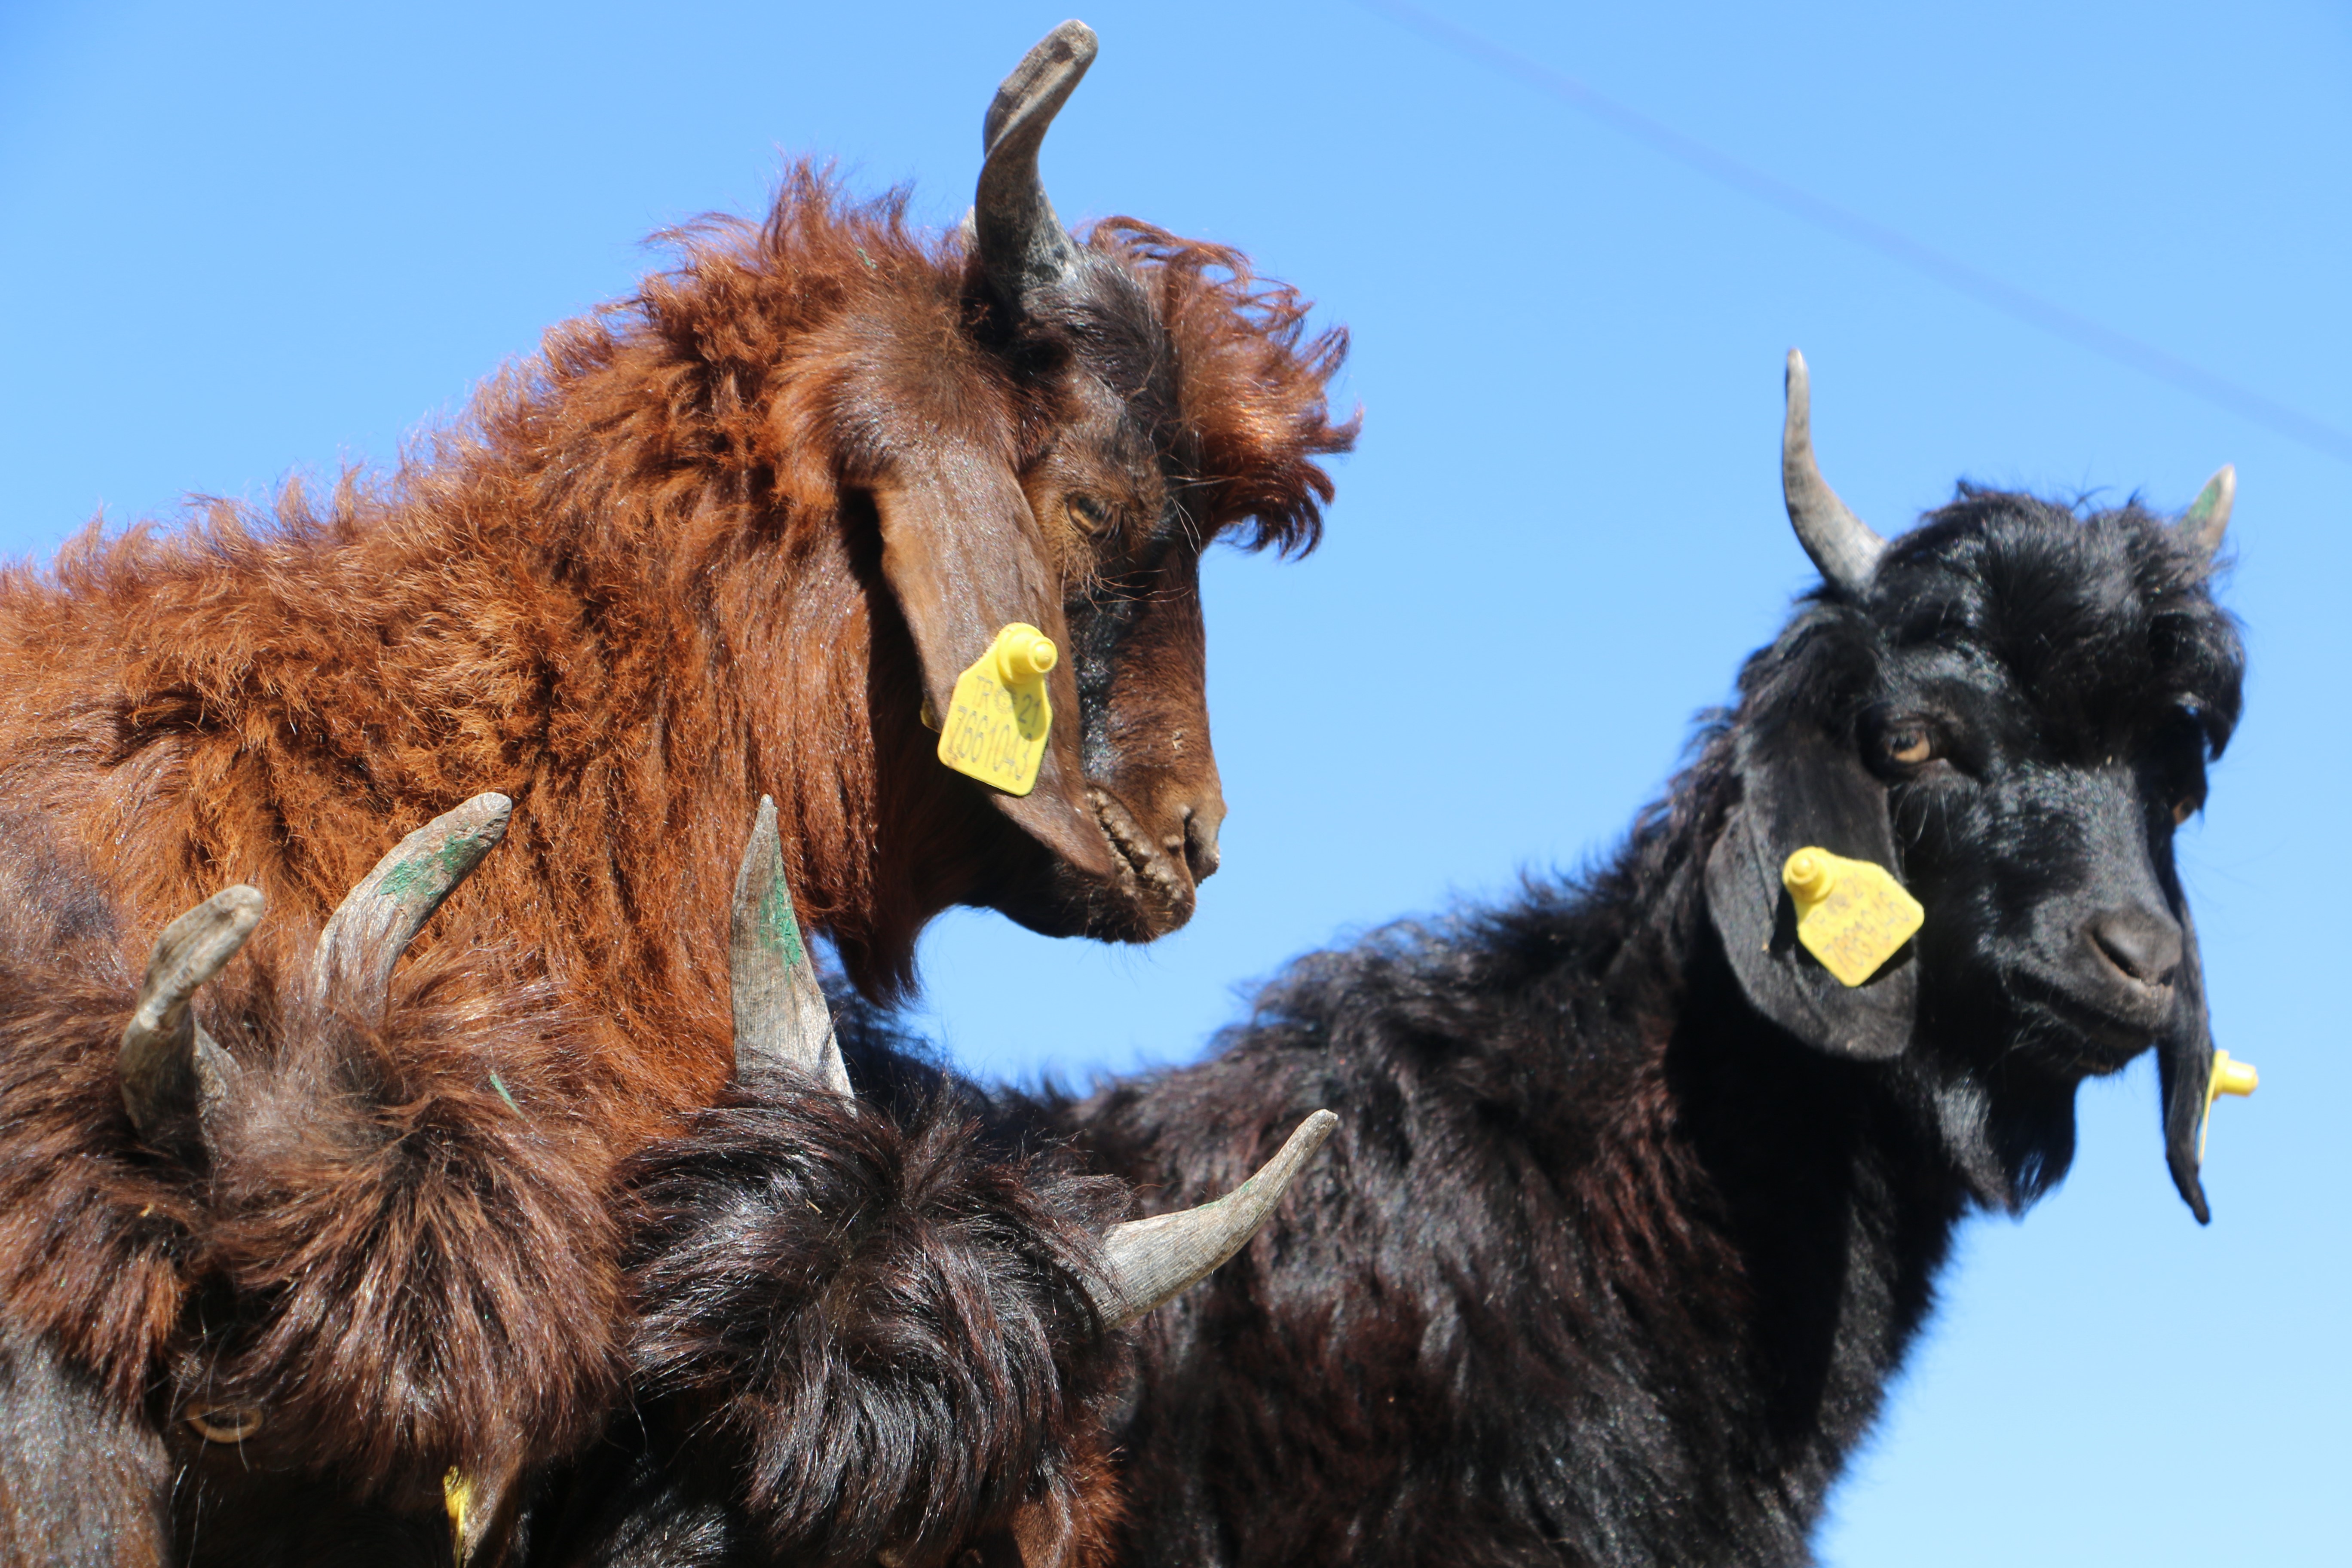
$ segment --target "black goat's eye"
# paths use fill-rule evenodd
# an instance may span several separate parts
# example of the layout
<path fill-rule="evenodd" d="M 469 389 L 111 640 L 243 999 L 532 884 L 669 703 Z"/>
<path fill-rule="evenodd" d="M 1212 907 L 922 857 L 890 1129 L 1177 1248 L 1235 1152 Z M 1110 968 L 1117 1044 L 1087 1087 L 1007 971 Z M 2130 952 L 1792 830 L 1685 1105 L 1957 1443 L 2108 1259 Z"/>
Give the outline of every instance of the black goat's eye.
<path fill-rule="evenodd" d="M 1927 730 L 1914 726 L 1898 726 L 1888 731 L 1880 740 L 1881 751 L 1888 762 L 1913 767 L 1927 763 L 1937 753 Z"/>
<path fill-rule="evenodd" d="M 2183 797 L 2173 807 L 2172 817 L 2175 826 L 2182 825 L 2197 811 L 2199 803 L 2193 797 Z"/>

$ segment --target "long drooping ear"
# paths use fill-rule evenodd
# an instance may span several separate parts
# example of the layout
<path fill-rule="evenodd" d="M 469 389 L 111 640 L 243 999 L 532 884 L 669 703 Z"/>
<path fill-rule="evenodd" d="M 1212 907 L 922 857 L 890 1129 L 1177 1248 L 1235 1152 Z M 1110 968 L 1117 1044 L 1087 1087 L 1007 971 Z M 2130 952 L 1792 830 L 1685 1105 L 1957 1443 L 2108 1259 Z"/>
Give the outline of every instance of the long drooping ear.
<path fill-rule="evenodd" d="M 2157 1045 L 2167 1164 L 2179 1193 L 2200 1224 L 2210 1224 L 2210 1214 L 2200 1179 L 2200 1141 L 2215 1055 L 2202 985 L 2201 959 L 2194 925 L 2185 900 L 2175 900 L 2175 911 L 2183 933 L 2183 960 L 2176 973 L 2176 994 L 2173 1017 Z"/>
<path fill-rule="evenodd" d="M 1018 621 L 1035 626 L 1055 641 L 1063 655 L 1047 677 L 1053 724 L 1034 786 L 1023 797 L 989 790 L 997 806 L 1078 874 L 1099 880 L 1115 875 L 1109 844 L 1087 804 L 1077 743 L 1079 710 L 1067 626 L 1037 522 L 1010 465 L 974 446 L 938 444 L 870 485 L 880 524 L 883 573 L 908 626 L 920 660 L 924 690 L 934 714 L 947 715 L 959 673 L 988 651 L 1001 628 Z"/>
<path fill-rule="evenodd" d="M 1735 742 L 1734 769 L 1741 792 L 1706 861 L 1705 886 L 1710 915 L 1743 992 L 1759 1012 L 1817 1048 L 1857 1058 L 1882 1059 L 1900 1054 L 1911 1038 L 1916 1006 L 1916 971 L 1908 944 L 1861 986 L 1847 988 L 1796 940 L 1796 910 L 1780 876 L 1788 856 L 1807 846 L 1895 869 L 1895 855 L 1884 786 L 1872 778 L 1852 750 L 1806 719 L 1766 717 L 1743 721 Z"/>

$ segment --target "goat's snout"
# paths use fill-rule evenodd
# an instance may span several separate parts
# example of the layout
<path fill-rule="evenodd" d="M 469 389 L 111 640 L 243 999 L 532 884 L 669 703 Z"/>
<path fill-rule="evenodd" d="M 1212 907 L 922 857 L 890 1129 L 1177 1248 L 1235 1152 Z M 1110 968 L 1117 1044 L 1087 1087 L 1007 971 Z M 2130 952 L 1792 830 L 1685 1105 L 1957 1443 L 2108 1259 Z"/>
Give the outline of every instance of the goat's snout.
<path fill-rule="evenodd" d="M 2183 958 L 2183 941 L 2180 927 L 2172 918 L 2142 909 L 2126 908 L 2105 910 L 2087 921 L 2083 934 L 2097 963 L 2136 985 L 2156 989 L 2169 986 Z"/>
<path fill-rule="evenodd" d="M 1204 808 L 1188 805 L 1181 809 L 1183 826 L 1181 851 L 1195 884 L 1216 873 L 1221 862 L 1218 839 L 1223 812 L 1222 801 L 1217 801 Z"/>

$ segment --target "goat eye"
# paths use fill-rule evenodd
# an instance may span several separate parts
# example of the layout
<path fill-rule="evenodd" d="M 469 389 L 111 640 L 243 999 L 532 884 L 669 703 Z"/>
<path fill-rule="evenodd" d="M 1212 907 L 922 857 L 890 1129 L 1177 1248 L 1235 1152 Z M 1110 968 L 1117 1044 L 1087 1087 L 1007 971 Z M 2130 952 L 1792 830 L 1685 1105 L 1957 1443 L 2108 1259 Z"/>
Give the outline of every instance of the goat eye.
<path fill-rule="evenodd" d="M 2190 797 L 2184 797 L 2174 805 L 2172 818 L 2176 826 L 2185 824 L 2189 817 L 2194 815 L 2198 807 L 2196 800 Z"/>
<path fill-rule="evenodd" d="M 1084 495 L 1073 493 L 1066 496 L 1066 506 L 1073 521 L 1082 531 L 1091 533 L 1099 533 L 1108 529 L 1112 520 L 1111 510 L 1106 503 Z"/>
<path fill-rule="evenodd" d="M 183 1410 L 184 1420 L 208 1442 L 226 1444 L 240 1443 L 255 1436 L 264 1425 L 262 1412 L 257 1408 L 202 1402 L 190 1404 Z"/>
<path fill-rule="evenodd" d="M 1930 760 L 1936 753 L 1932 741 L 1925 730 L 1914 727 L 1902 727 L 1889 731 L 1881 741 L 1882 752 L 1888 761 L 1904 765 L 1918 765 Z"/>

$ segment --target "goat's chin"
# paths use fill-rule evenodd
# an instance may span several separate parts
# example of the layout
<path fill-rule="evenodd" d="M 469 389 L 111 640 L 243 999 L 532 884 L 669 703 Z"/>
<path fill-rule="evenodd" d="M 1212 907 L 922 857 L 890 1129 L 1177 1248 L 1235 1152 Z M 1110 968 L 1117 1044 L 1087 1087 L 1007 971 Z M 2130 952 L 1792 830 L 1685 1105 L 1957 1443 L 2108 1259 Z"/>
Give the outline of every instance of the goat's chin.
<path fill-rule="evenodd" d="M 2074 1081 L 2117 1073 L 2152 1046 L 2164 1018 L 2150 1008 L 2087 998 L 2064 984 L 2029 974 L 2013 975 L 2010 989 L 2021 1000 L 2025 1017 L 2017 1034 L 2019 1053 L 2046 1073 Z"/>
<path fill-rule="evenodd" d="M 1187 862 L 1153 841 L 1121 801 L 1102 789 L 1090 787 L 1087 795 L 1097 825 L 1113 851 L 1114 870 L 1108 879 L 1083 875 L 1040 846 L 1025 873 L 1007 879 L 990 900 L 992 907 L 1032 931 L 1052 937 L 1081 936 L 1103 942 L 1146 943 L 1176 931 L 1190 920 L 1197 902 L 1197 889 Z"/>

